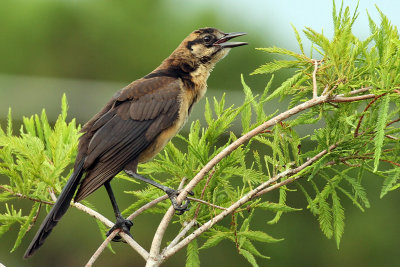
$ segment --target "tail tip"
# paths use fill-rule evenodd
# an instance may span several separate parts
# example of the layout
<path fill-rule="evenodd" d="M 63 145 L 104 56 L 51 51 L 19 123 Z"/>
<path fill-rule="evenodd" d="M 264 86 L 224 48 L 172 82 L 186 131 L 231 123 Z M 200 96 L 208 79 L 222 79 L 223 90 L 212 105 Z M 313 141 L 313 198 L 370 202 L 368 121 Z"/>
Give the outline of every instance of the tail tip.
<path fill-rule="evenodd" d="M 24 255 L 23 254 L 23 259 L 27 259 L 31 257 L 33 253 L 30 252 L 32 251 L 26 251 Z"/>
<path fill-rule="evenodd" d="M 31 257 L 36 251 L 38 247 L 37 247 L 32 244 L 30 244 L 30 245 L 27 249 L 24 255 L 23 254 L 23 259 L 27 259 Z"/>

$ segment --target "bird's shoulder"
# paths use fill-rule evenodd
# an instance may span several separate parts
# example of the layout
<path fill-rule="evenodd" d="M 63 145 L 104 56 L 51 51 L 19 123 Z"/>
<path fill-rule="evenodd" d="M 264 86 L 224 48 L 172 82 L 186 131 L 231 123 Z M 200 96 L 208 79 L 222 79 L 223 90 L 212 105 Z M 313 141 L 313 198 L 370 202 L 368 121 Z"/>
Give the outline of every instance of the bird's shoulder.
<path fill-rule="evenodd" d="M 115 102 L 132 101 L 144 101 L 153 99 L 156 100 L 160 100 L 172 97 L 176 97 L 176 95 L 180 93 L 182 85 L 182 80 L 178 78 L 165 76 L 144 76 L 146 77 L 137 80 L 128 85 L 119 92 L 115 97 Z"/>
<path fill-rule="evenodd" d="M 169 111 L 173 107 L 178 108 L 179 104 L 179 96 L 182 91 L 182 81 L 176 78 L 161 76 L 162 77 L 143 78 L 133 82 L 121 90 L 115 97 L 114 102 L 110 109 L 110 112 L 115 114 L 124 120 L 129 119 L 141 121 L 146 120 L 153 119 L 161 114 Z"/>

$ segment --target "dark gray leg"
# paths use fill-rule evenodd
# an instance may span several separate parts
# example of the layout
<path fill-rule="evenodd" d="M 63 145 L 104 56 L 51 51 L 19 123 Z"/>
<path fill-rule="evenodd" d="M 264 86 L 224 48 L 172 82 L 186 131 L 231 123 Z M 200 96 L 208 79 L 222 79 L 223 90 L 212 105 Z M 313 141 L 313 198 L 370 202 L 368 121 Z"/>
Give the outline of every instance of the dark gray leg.
<path fill-rule="evenodd" d="M 125 171 L 130 177 L 143 181 L 156 187 L 164 191 L 169 197 L 172 203 L 172 205 L 177 212 L 178 215 L 181 215 L 190 208 L 188 208 L 190 202 L 187 198 L 184 203 L 186 204 L 180 205 L 177 203 L 176 199 L 179 194 L 179 192 L 178 191 L 158 183 L 149 178 L 143 176 L 138 174 L 137 173 L 130 170 L 125 170 Z M 193 195 L 193 192 L 190 192 L 191 195 Z"/>
<path fill-rule="evenodd" d="M 116 218 L 116 222 L 114 226 L 107 232 L 107 236 L 111 234 L 115 229 L 120 229 L 124 232 L 130 236 L 131 236 L 130 231 L 131 226 L 133 225 L 132 221 L 123 218 L 120 212 L 116 201 L 109 181 L 107 181 L 104 185 L 106 189 L 110 199 Z M 123 239 L 118 235 L 113 238 L 113 241 L 119 242 Z"/>

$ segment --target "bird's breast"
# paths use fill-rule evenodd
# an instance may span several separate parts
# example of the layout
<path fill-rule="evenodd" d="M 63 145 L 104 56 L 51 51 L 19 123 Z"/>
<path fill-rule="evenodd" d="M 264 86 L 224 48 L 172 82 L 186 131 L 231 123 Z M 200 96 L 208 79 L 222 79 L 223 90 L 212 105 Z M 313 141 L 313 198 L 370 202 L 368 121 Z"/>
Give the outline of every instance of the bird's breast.
<path fill-rule="evenodd" d="M 194 71 L 190 74 L 192 78 L 191 79 L 194 85 L 194 90 L 192 90 L 193 98 L 194 96 L 194 101 L 196 102 L 202 98 L 206 92 L 207 88 L 207 80 L 212 70 L 212 66 L 203 65 L 199 65 L 199 67 Z"/>
<path fill-rule="evenodd" d="M 178 97 L 179 105 L 179 110 L 177 118 L 171 126 L 161 132 L 147 149 L 142 153 L 138 159 L 139 163 L 145 162 L 150 160 L 163 149 L 168 142 L 180 131 L 187 121 L 189 115 L 191 110 L 192 106 L 197 102 L 203 97 L 205 93 L 207 87 L 205 82 L 201 85 L 194 89 L 190 88 L 181 87 L 181 92 Z"/>

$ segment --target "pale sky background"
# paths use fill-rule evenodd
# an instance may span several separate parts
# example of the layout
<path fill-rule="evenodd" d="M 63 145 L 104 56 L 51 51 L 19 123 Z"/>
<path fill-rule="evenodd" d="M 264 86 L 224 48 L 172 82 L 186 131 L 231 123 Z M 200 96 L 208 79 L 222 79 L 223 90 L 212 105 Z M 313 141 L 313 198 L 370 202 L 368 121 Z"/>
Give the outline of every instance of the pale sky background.
<path fill-rule="evenodd" d="M 259 37 L 257 43 L 250 41 L 248 51 L 257 47 L 277 46 L 299 52 L 297 42 L 291 24 L 295 26 L 302 36 L 305 52 L 309 55 L 310 43 L 301 31 L 307 26 L 319 32 L 323 30 L 325 35 L 331 37 L 333 33 L 332 10 L 332 0 L 217 0 L 193 0 L 189 1 L 179 0 L 167 0 L 158 2 L 172 16 L 177 16 L 182 23 L 191 23 L 193 16 L 197 16 L 201 13 L 210 14 L 210 10 L 215 12 L 216 25 L 192 25 L 202 27 L 208 26 L 219 27 L 224 31 L 247 31 L 248 36 Z M 53 102 L 60 99 L 61 92 L 66 92 L 71 102 L 71 115 L 80 117 L 84 122 L 94 113 L 86 111 L 87 107 L 75 104 L 80 98 L 73 99 L 74 92 L 95 90 L 98 97 L 93 101 L 93 110 L 97 111 L 111 95 L 112 88 L 122 88 L 127 82 L 96 81 L 47 77 L 42 77 L 4 74 L 0 72 L 0 110 L 0 114 L 7 114 L 9 106 L 13 107 L 15 117 L 41 112 L 35 100 L 28 103 L 20 101 L 20 95 L 23 90 L 30 91 L 35 90 L 40 97 L 49 113 L 57 115 L 59 110 L 59 102 Z M 360 0 L 358 11 L 359 15 L 353 28 L 353 33 L 363 40 L 370 34 L 366 9 L 376 23 L 380 24 L 380 17 L 375 5 L 376 4 L 389 19 L 393 25 L 400 26 L 400 1 L 392 0 Z M 344 7 L 349 6 L 352 14 L 357 6 L 357 0 L 344 0 Z M 254 76 L 250 77 L 245 72 L 247 81 L 251 83 Z M 341 1 L 336 1 L 337 10 L 339 10 Z M 241 99 L 231 92 L 232 99 Z M 207 96 L 213 95 L 211 86 Z M 266 55 L 258 52 L 261 59 Z M 263 88 L 251 88 L 255 90 L 262 90 Z M 244 36 L 241 40 L 246 40 Z"/>
<path fill-rule="evenodd" d="M 173 0 L 174 5 L 168 4 L 167 6 L 173 9 L 175 5 L 185 6 L 190 9 L 208 9 L 212 6 L 228 20 L 238 23 L 244 22 L 251 25 L 254 29 L 254 31 L 265 37 L 266 40 L 270 39 L 274 40 L 273 45 L 288 48 L 294 50 L 298 49 L 296 40 L 291 25 L 292 23 L 300 33 L 307 26 L 319 32 L 323 31 L 328 36 L 332 36 L 333 32 L 332 13 L 332 1 L 328 0 L 306 0 L 302 1 L 290 0 L 252 0 L 248 1 L 242 0 L 203 0 L 187 1 Z M 380 20 L 380 16 L 375 5 L 389 18 L 393 25 L 400 26 L 400 1 L 390 0 L 360 0 L 358 10 L 359 15 L 354 26 L 353 31 L 359 38 L 364 39 L 369 35 L 369 31 L 367 11 L 377 24 Z M 357 5 L 357 0 L 344 0 L 344 7 L 349 6 L 352 15 Z M 306 53 L 310 48 L 310 43 L 304 42 L 304 46 Z M 336 9 L 340 9 L 341 1 L 336 1 Z M 305 38 L 304 34 L 302 34 L 303 42 Z M 275 29 L 275 31 L 269 31 L 269 29 Z M 276 36 L 267 36 L 272 34 Z"/>

